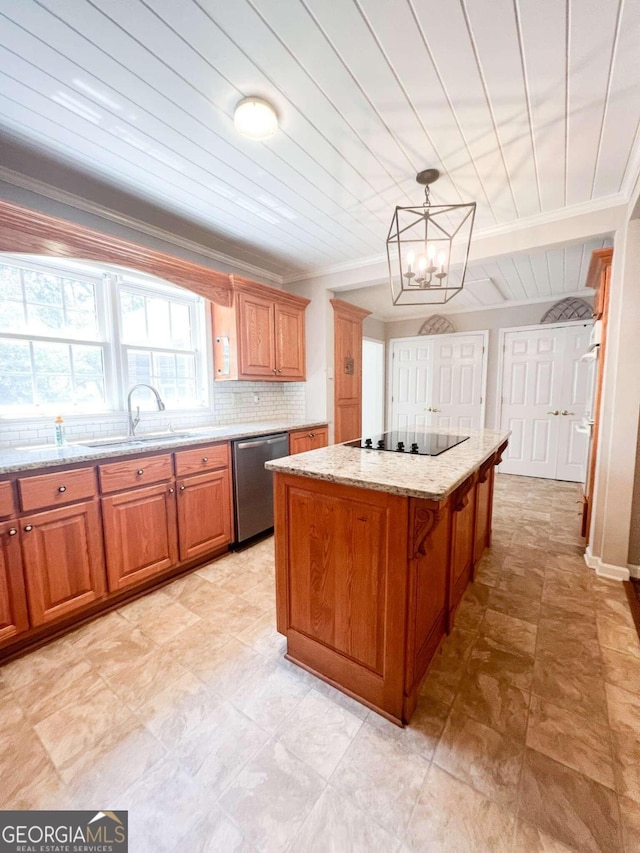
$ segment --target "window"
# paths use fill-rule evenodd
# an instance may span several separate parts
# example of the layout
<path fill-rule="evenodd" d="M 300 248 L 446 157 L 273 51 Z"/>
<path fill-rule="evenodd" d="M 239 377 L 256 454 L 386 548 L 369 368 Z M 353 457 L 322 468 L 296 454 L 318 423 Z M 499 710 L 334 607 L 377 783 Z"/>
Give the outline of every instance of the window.
<path fill-rule="evenodd" d="M 167 296 L 121 284 L 117 287 L 125 374 L 128 388 L 140 382 L 156 386 L 167 406 L 195 403 L 197 396 L 198 361 L 196 342 L 197 337 L 194 313 L 194 300 L 173 295 Z"/>
<path fill-rule="evenodd" d="M 187 291 L 144 276 L 98 271 L 82 266 L 78 270 L 22 261 L 0 262 L 0 411 L 6 415 L 23 416 L 43 411 L 61 413 L 124 410 L 128 391 L 137 382 L 155 385 L 168 409 L 186 409 L 207 405 L 204 347 L 204 299 Z"/>

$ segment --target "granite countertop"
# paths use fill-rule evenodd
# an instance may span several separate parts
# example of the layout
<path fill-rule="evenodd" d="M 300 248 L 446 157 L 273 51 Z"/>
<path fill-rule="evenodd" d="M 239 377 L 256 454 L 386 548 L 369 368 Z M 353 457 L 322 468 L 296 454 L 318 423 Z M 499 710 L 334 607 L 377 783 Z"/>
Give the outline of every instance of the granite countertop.
<path fill-rule="evenodd" d="M 267 468 L 274 471 L 401 495 L 438 500 L 443 500 L 492 454 L 509 436 L 510 432 L 465 429 L 457 432 L 470 435 L 469 439 L 435 457 L 363 449 L 340 444 L 305 452 L 266 463 Z M 443 428 L 431 428 L 425 431 L 447 433 L 452 430 Z"/>
<path fill-rule="evenodd" d="M 32 469 L 53 467 L 83 462 L 89 463 L 113 457 L 157 451 L 168 451 L 205 442 L 241 439 L 300 429 L 309 429 L 323 425 L 326 421 L 295 423 L 271 422 L 245 423 L 180 431 L 174 436 L 169 433 L 158 434 L 158 439 L 130 442 L 123 439 L 123 443 L 99 447 L 92 447 L 76 442 L 57 447 L 53 445 L 0 450 L 0 474 L 4 474 Z M 111 437 L 105 437 L 104 441 L 109 441 Z"/>

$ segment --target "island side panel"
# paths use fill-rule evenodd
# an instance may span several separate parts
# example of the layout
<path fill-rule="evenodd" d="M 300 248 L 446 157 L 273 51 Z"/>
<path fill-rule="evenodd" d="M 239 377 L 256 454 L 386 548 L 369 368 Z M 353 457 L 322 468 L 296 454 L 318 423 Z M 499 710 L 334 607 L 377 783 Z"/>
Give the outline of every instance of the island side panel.
<path fill-rule="evenodd" d="M 411 499 L 409 514 L 409 570 L 408 625 L 404 717 L 407 723 L 416 707 L 418 689 L 430 663 L 446 633 L 448 613 L 451 510 L 449 499 L 439 503 L 431 500 Z"/>
<path fill-rule="evenodd" d="M 286 635 L 288 657 L 401 724 L 403 714 L 406 618 L 408 498 L 387 493 L 345 486 L 315 479 L 278 474 L 275 479 L 278 630 Z"/>
<path fill-rule="evenodd" d="M 474 557 L 476 506 L 476 499 L 478 472 L 476 471 L 454 492 L 451 501 L 451 538 L 450 581 L 448 631 L 453 627 L 455 612 L 472 578 Z"/>

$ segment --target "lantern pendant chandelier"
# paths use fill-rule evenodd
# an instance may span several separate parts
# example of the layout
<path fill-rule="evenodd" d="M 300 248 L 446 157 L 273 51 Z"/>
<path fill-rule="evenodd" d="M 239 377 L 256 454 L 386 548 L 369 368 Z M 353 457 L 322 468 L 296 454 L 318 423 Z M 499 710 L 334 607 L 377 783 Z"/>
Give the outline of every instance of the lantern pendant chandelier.
<path fill-rule="evenodd" d="M 427 169 L 417 174 L 416 181 L 424 186 L 425 200 L 423 206 L 411 207 L 396 207 L 387 239 L 387 255 L 393 305 L 421 305 L 444 304 L 450 301 L 463 287 L 475 212 L 476 203 L 445 205 L 432 205 L 430 199 L 430 185 L 439 178 L 438 169 Z M 452 251 L 454 245 L 462 266 L 456 263 L 451 271 Z"/>

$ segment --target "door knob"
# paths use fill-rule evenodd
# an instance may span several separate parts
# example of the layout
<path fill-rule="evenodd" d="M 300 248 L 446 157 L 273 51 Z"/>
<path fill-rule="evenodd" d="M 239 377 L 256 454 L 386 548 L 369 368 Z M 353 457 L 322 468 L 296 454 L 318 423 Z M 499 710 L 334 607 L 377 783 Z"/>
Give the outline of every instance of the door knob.
<path fill-rule="evenodd" d="M 433 413 L 437 413 L 441 411 L 440 409 L 436 408 L 432 408 L 431 410 Z"/>
<path fill-rule="evenodd" d="M 560 414 L 559 410 L 556 410 L 552 411 L 548 411 L 547 414 L 556 416 Z"/>
<path fill-rule="evenodd" d="M 563 410 L 561 413 L 561 415 L 565 416 L 569 416 L 574 415 L 574 412 L 570 412 L 567 410 Z"/>
<path fill-rule="evenodd" d="M 431 407 L 425 407 L 425 411 L 429 412 L 433 411 Z"/>

